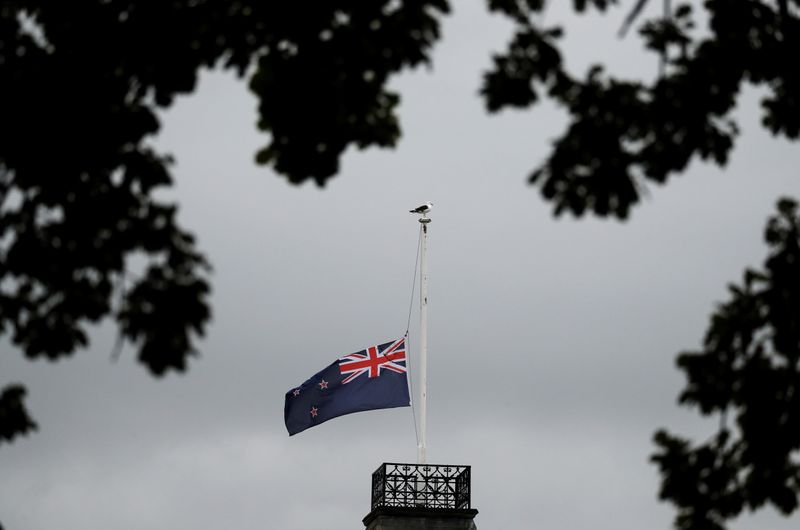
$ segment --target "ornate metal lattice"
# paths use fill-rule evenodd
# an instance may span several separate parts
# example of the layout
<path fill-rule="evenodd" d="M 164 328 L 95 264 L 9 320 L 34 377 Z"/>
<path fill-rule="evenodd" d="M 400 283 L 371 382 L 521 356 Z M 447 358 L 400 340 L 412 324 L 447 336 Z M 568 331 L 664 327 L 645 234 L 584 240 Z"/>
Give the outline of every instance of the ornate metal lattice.
<path fill-rule="evenodd" d="M 372 474 L 372 510 L 381 507 L 410 507 L 460 510 L 470 508 L 470 466 L 459 466 L 445 465 L 384 463 Z"/>

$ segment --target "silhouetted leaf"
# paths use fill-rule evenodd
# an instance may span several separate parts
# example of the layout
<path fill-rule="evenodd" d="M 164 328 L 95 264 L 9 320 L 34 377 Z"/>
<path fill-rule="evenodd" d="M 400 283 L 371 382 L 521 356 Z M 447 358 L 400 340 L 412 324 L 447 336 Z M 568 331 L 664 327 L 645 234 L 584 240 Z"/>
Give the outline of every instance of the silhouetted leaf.
<path fill-rule="evenodd" d="M 38 428 L 30 417 L 24 405 L 23 401 L 26 391 L 21 385 L 10 385 L 5 387 L 0 395 L 0 443 L 13 441 L 17 437 L 28 433 Z"/>

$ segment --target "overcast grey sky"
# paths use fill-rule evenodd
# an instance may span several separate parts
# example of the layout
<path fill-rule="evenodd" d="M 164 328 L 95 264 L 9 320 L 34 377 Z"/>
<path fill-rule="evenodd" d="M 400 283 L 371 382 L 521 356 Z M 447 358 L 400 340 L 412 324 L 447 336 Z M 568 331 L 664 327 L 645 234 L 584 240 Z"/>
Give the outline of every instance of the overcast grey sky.
<path fill-rule="evenodd" d="M 396 150 L 348 152 L 339 175 L 323 191 L 311 185 L 294 187 L 251 161 L 266 139 L 255 131 L 256 103 L 243 84 L 227 74 L 205 73 L 197 94 L 182 99 L 164 115 L 157 147 L 175 154 L 177 187 L 165 194 L 180 203 L 180 220 L 195 233 L 213 265 L 213 322 L 187 374 L 154 379 L 134 361 L 134 349 L 127 345 L 118 363 L 110 360 L 116 332 L 109 324 L 94 329 L 91 347 L 67 361 L 28 363 L 1 338 L 0 384 L 18 380 L 29 386 L 29 407 L 40 425 L 39 433 L 0 448 L 0 519 L 8 530 L 162 529 L 358 529 L 369 510 L 370 474 L 384 461 L 415 461 L 416 445 L 410 408 L 368 412 L 341 417 L 289 439 L 283 424 L 283 393 L 344 354 L 401 336 L 405 330 L 419 225 L 407 210 L 429 199 L 435 203 L 429 241 L 430 294 L 428 455 L 431 462 L 473 465 L 473 499 L 479 529 L 669 529 L 673 508 L 657 502 L 658 475 L 648 459 L 653 431 L 660 426 L 705 440 L 717 425 L 674 405 L 683 380 L 673 363 L 677 352 L 698 347 L 715 303 L 726 299 L 726 285 L 764 260 L 763 226 L 780 194 L 798 194 L 799 149 L 760 130 L 757 91 L 746 91 L 739 110 L 742 136 L 726 170 L 698 162 L 663 187 L 654 187 L 629 221 L 553 219 L 550 206 L 524 180 L 565 126 L 564 114 L 550 105 L 488 117 L 478 96 L 481 73 L 510 36 L 508 24 L 484 14 L 483 0 L 459 1 L 445 23 L 432 68 L 406 73 L 391 83 L 402 94 L 401 115 L 404 137 Z M 621 41 L 614 37 L 625 13 L 618 9 L 606 17 L 568 19 L 568 65 L 581 74 L 592 59 L 605 61 L 615 73 L 654 75 L 657 59 L 642 54 L 635 34 Z M 784 530 L 797 525 L 770 512 L 736 523 L 735 529 Z M 547 13 L 548 22 L 567 20 L 554 6 Z M 415 311 L 412 329 L 412 356 L 417 333 Z"/>

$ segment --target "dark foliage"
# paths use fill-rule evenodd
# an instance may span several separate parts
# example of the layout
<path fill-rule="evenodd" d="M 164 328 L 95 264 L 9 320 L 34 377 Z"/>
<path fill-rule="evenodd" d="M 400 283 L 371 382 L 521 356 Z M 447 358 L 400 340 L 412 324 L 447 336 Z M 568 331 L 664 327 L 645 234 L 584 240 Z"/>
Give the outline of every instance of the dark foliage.
<path fill-rule="evenodd" d="M 19 385 L 10 385 L 5 387 L 0 395 L 0 444 L 6 441 L 10 441 L 19 435 L 24 434 L 36 429 L 36 425 L 29 416 L 26 411 L 22 401 L 25 395 L 25 389 Z"/>
<path fill-rule="evenodd" d="M 400 97 L 384 88 L 391 74 L 426 61 L 428 50 L 438 36 L 437 16 L 449 9 L 445 0 L 323 2 L 311 9 L 302 3 L 213 0 L 177 0 L 166 2 L 96 1 L 72 2 L 21 0 L 0 2 L 0 278 L 0 334 L 6 334 L 30 358 L 61 358 L 88 344 L 85 325 L 111 315 L 118 323 L 122 337 L 137 344 L 139 359 L 153 374 L 185 369 L 196 335 L 202 335 L 210 316 L 207 259 L 196 249 L 193 237 L 176 223 L 176 207 L 155 199 L 154 191 L 171 184 L 170 157 L 148 147 L 148 140 L 160 127 L 154 111 L 171 104 L 177 94 L 192 92 L 201 67 L 233 68 L 242 76 L 251 71 L 250 87 L 260 99 L 258 127 L 270 133 L 270 142 L 256 157 L 259 163 L 270 163 L 295 184 L 310 179 L 322 184 L 337 172 L 339 157 L 348 146 L 393 146 L 400 132 L 394 109 Z M 145 272 L 131 273 L 131 261 Z"/>
<path fill-rule="evenodd" d="M 800 70 L 797 66 L 799 21 L 786 6 L 789 0 L 774 4 L 759 0 L 707 0 L 704 4 L 710 18 L 710 35 L 700 39 L 692 38 L 692 9 L 688 3 L 678 5 L 669 17 L 644 22 L 640 32 L 646 47 L 662 56 L 664 73 L 653 82 L 621 80 L 604 74 L 601 65 L 594 66 L 582 81 L 565 71 L 557 43 L 561 28 L 540 28 L 533 19 L 544 7 L 543 1 L 490 0 L 490 7 L 509 16 L 518 26 L 506 53 L 493 57 L 494 67 L 484 76 L 483 92 L 489 111 L 532 105 L 544 94 L 565 107 L 571 116 L 567 130 L 554 144 L 550 156 L 531 175 L 529 180 L 539 186 L 544 197 L 553 202 L 556 214 L 568 211 L 579 216 L 588 211 L 603 216 L 627 217 L 647 183 L 665 183 L 671 174 L 682 172 L 694 156 L 725 165 L 739 129 L 731 117 L 741 87 L 746 82 L 767 87 L 768 94 L 763 101 L 763 123 L 772 132 L 795 140 L 800 133 Z M 635 17 L 645 2 L 638 0 L 631 15 Z M 596 1 L 594 6 L 603 10 L 610 2 Z M 576 9 L 582 9 L 588 3 L 575 0 Z M 800 0 L 792 0 L 796 7 L 800 7 Z"/>
<path fill-rule="evenodd" d="M 765 237 L 771 251 L 762 271 L 746 270 L 742 284 L 730 286 L 731 299 L 720 306 L 712 316 L 702 351 L 682 353 L 676 362 L 686 375 L 688 384 L 680 396 L 680 403 L 698 408 L 703 415 L 721 415 L 720 431 L 710 440 L 697 445 L 661 430 L 654 437 L 660 451 L 653 456 L 662 473 L 661 498 L 674 503 L 679 509 L 676 526 L 684 530 L 725 529 L 724 523 L 745 509 L 757 509 L 769 502 L 786 515 L 797 509 L 800 490 L 800 463 L 797 459 L 800 448 L 800 213 L 796 202 L 784 198 L 778 205 L 778 214 L 768 222 Z M 736 421 L 728 426 L 729 415 Z"/>

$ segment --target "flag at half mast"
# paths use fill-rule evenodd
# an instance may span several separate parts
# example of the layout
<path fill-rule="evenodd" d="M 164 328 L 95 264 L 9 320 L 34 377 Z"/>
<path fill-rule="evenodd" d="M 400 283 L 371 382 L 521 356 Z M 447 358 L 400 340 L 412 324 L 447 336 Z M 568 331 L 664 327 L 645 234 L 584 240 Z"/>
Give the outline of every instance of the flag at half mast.
<path fill-rule="evenodd" d="M 290 436 L 339 416 L 362 411 L 411 406 L 408 388 L 405 337 L 395 341 L 374 346 L 342 357 L 298 386 L 286 392 L 284 413 L 286 427 Z"/>

